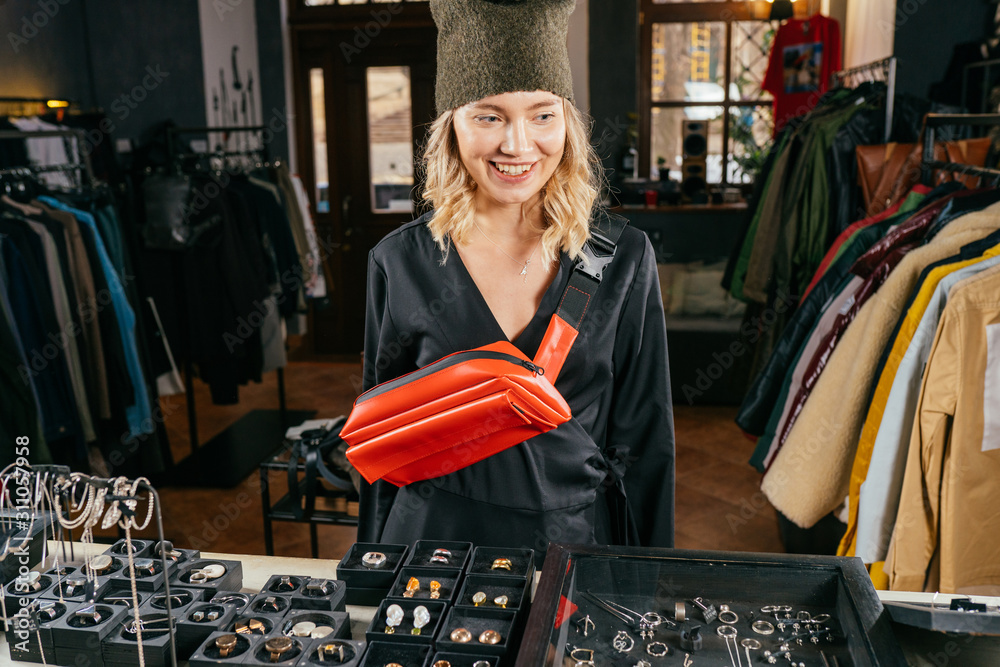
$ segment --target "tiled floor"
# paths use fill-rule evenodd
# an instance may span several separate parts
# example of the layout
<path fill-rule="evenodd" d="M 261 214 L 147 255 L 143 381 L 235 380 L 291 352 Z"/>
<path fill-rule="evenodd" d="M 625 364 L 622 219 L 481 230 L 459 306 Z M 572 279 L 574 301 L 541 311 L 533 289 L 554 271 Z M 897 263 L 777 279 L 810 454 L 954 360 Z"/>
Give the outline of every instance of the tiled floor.
<path fill-rule="evenodd" d="M 677 454 L 676 517 L 676 546 L 680 548 L 768 552 L 782 552 L 774 511 L 759 492 L 759 474 L 747 464 L 753 446 L 734 424 L 735 407 L 675 407 Z M 265 554 L 259 480 L 256 472 L 233 489 L 166 487 L 160 488 L 166 536 L 178 546 L 230 553 Z M 357 391 L 360 368 L 357 364 L 293 363 L 286 370 L 288 409 L 315 409 L 321 418 L 347 414 Z M 274 409 L 277 405 L 276 375 L 270 372 L 263 383 L 241 389 L 240 403 L 235 406 L 212 406 L 207 387 L 197 383 L 199 438 L 204 442 L 253 409 Z M 190 453 L 186 407 L 183 395 L 162 399 L 167 429 L 176 461 Z M 305 524 L 274 523 L 276 554 L 309 557 L 309 530 Z M 352 527 L 323 526 L 319 528 L 319 552 L 321 558 L 339 558 L 356 537 Z M 270 477 L 275 498 L 288 487 L 280 474 Z"/>

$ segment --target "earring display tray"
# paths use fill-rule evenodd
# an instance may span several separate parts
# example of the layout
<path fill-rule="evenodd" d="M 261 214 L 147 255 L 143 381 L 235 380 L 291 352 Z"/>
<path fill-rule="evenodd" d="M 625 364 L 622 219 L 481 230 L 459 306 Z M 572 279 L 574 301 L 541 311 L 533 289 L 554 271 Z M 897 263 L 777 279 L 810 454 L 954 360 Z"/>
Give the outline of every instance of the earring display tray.
<path fill-rule="evenodd" d="M 411 643 L 432 644 L 448 607 L 447 603 L 431 600 L 391 599 L 386 599 L 381 604 L 375 614 L 366 632 L 366 638 L 368 642 Z M 403 617 L 400 624 L 390 633 L 386 633 L 388 608 L 393 605 L 398 605 L 403 611 Z M 419 634 L 411 634 L 414 627 L 414 616 L 415 608 L 422 606 L 428 610 L 430 618 L 428 623 L 421 628 Z"/>
<path fill-rule="evenodd" d="M 524 549 L 489 547 L 479 546 L 474 550 L 471 563 L 467 570 L 467 574 L 487 574 L 499 576 L 512 576 L 532 581 L 535 574 L 534 550 Z M 505 559 L 509 560 L 510 570 L 506 569 L 496 560 Z"/>
<path fill-rule="evenodd" d="M 291 596 L 271 593 L 259 593 L 252 599 L 246 613 L 258 616 L 265 616 L 274 619 L 280 619 L 284 617 L 291 608 Z"/>
<path fill-rule="evenodd" d="M 491 667 L 498 667 L 499 661 L 498 656 L 478 654 L 466 654 L 450 652 L 437 652 L 431 659 L 430 663 L 432 666 L 436 664 L 440 661 L 445 661 L 452 667 L 484 667 L 484 665 Z"/>
<path fill-rule="evenodd" d="M 343 667 L 357 667 L 363 657 L 366 647 L 366 643 L 362 641 L 354 641 L 346 639 L 324 639 L 318 640 L 308 647 L 298 664 L 298 667 L 310 667 L 314 665 L 328 667 L 332 666 Z M 192 667 L 196 666 L 192 662 Z"/>
<path fill-rule="evenodd" d="M 153 545 L 153 541 L 137 539 L 131 539 L 133 558 L 150 558 L 151 549 Z M 124 538 L 117 541 L 105 551 L 106 554 L 123 558 L 127 563 L 128 551 L 128 541 Z"/>
<path fill-rule="evenodd" d="M 445 568 L 456 568 L 464 570 L 468 564 L 473 548 L 472 542 L 465 542 L 430 540 L 418 540 L 414 544 L 405 565 L 410 566 L 425 566 Z M 436 558 L 435 554 L 440 551 L 446 551 L 449 555 L 442 555 Z"/>
<path fill-rule="evenodd" d="M 212 592 L 207 596 L 211 598 L 216 590 L 238 591 L 243 588 L 243 579 L 242 562 L 237 560 L 212 560 L 199 558 L 182 564 L 176 571 L 170 581 L 186 587 L 204 589 Z M 222 572 L 220 576 L 204 579 L 199 579 L 198 570 L 217 572 L 221 568 Z"/>
<path fill-rule="evenodd" d="M 142 638 L 142 645 L 145 664 L 150 667 L 161 667 L 170 663 L 170 636 L 167 615 L 162 612 L 147 612 L 140 615 Z M 102 650 L 105 667 L 133 667 L 139 664 L 139 647 L 136 633 L 130 631 L 133 621 L 125 618 L 125 623 L 119 624 L 115 631 L 104 640 Z M 175 630 L 180 617 L 179 614 L 172 614 Z M 185 658 L 178 648 L 178 660 Z M 66 664 L 79 664 L 71 662 Z"/>
<path fill-rule="evenodd" d="M 433 599 L 448 602 L 453 601 L 459 589 L 461 582 L 462 570 L 453 568 L 418 566 L 404 566 L 400 571 L 399 576 L 386 597 L 417 600 L 429 600 Z M 419 588 L 414 590 L 412 596 L 408 597 L 404 595 L 411 578 L 415 578 L 419 583 Z M 432 581 L 437 581 L 440 585 L 438 598 L 431 598 L 431 585 Z"/>
<path fill-rule="evenodd" d="M 370 606 L 377 606 L 392 587 L 403 564 L 411 549 L 406 545 L 365 543 L 353 543 L 336 567 L 336 578 L 346 583 L 346 604 Z M 385 562 L 377 567 L 366 566 L 363 562 L 363 557 L 369 553 L 382 553 L 386 558 Z"/>
<path fill-rule="evenodd" d="M 170 589 L 170 613 L 177 615 L 184 615 L 194 606 L 204 601 L 204 591 L 200 589 L 179 587 L 172 585 Z M 162 590 L 152 594 L 140 609 L 140 613 L 158 613 L 165 614 L 167 610 L 167 593 Z"/>
<path fill-rule="evenodd" d="M 236 634 L 237 643 L 224 658 L 221 654 L 221 650 L 216 646 L 216 639 L 220 637 L 233 634 L 225 631 L 217 631 L 208 636 L 192 654 L 189 661 L 190 667 L 214 667 L 220 665 L 242 664 L 244 659 L 255 650 L 256 646 L 263 641 L 263 637 L 256 635 Z"/>
<path fill-rule="evenodd" d="M 7 627 L 6 636 L 11 659 L 15 661 L 42 662 L 42 650 L 49 659 L 53 659 L 55 652 L 50 628 L 61 618 L 78 608 L 79 603 L 42 600 L 35 600 L 25 607 L 27 615 L 34 615 L 34 624 L 29 620 L 22 621 L 16 620 Z"/>
<path fill-rule="evenodd" d="M 238 634 L 246 634 L 256 636 L 270 635 L 280 623 L 283 617 L 282 615 L 253 614 L 243 614 L 236 617 L 230 625 L 224 630 Z M 242 629 L 242 626 L 248 626 L 249 630 Z M 255 622 L 259 622 L 259 628 Z"/>
<path fill-rule="evenodd" d="M 254 645 L 253 650 L 246 654 L 241 665 L 256 665 L 262 667 L 275 664 L 282 665 L 296 665 L 313 640 L 306 639 L 290 638 L 279 635 L 265 637 Z M 268 642 L 275 639 L 286 640 L 291 643 L 290 648 L 280 654 L 277 660 L 273 659 L 268 647 Z"/>
<path fill-rule="evenodd" d="M 292 610 L 284 618 L 276 628 L 276 632 L 301 639 L 305 641 L 312 639 L 351 639 L 350 615 L 346 612 L 299 610 Z M 297 628 L 300 624 L 311 624 L 315 626 L 313 631 L 306 635 L 297 635 L 296 632 L 301 632 L 301 626 Z M 327 635 L 320 637 L 314 632 L 320 628 L 327 628 L 331 630 Z"/>
<path fill-rule="evenodd" d="M 456 599 L 455 606 L 465 606 L 489 608 L 502 608 L 495 603 L 497 598 L 503 596 L 507 597 L 506 608 L 518 610 L 528 606 L 530 597 L 526 594 L 528 586 L 528 582 L 519 578 L 490 575 L 468 575 Z M 485 594 L 485 601 L 477 605 L 474 597 L 480 592 Z"/>
<path fill-rule="evenodd" d="M 133 606 L 133 598 L 131 590 L 109 589 L 96 599 L 98 602 L 103 604 L 124 606 L 130 610 Z M 137 590 L 136 596 L 140 609 L 153 596 L 152 592 Z"/>
<path fill-rule="evenodd" d="M 175 628 L 177 649 L 180 654 L 188 655 L 194 652 L 197 648 L 209 635 L 229 625 L 236 615 L 236 609 L 231 606 L 208 602 L 194 604 L 179 618 Z"/>
<path fill-rule="evenodd" d="M 693 551 L 647 548 L 570 546 L 554 544 L 549 546 L 516 667 L 562 666 L 564 658 L 579 662 L 588 658 L 600 665 L 623 657 L 649 660 L 648 655 L 683 655 L 682 632 L 698 627 L 703 644 L 694 661 L 734 664 L 735 650 L 744 662 L 749 651 L 751 664 L 768 664 L 770 655 L 780 664 L 790 661 L 821 665 L 824 661 L 844 667 L 903 667 L 907 664 L 891 630 L 889 615 L 882 606 L 861 560 L 848 558 Z M 679 602 L 684 604 L 684 621 L 674 619 Z M 707 614 L 695 603 L 696 599 L 716 612 Z"/>
<path fill-rule="evenodd" d="M 388 664 L 395 663 L 405 667 L 422 667 L 428 664 L 427 660 L 432 650 L 431 644 L 402 644 L 395 642 L 376 641 L 370 642 L 361 663 L 361 667 L 383 667 Z"/>
<path fill-rule="evenodd" d="M 436 645 L 439 650 L 458 653 L 471 653 L 492 655 L 500 657 L 502 663 L 506 664 L 508 655 L 520 645 L 520 633 L 518 629 L 516 610 L 476 607 L 453 607 L 449 612 L 438 635 Z M 484 640 L 484 633 L 495 633 L 500 636 L 495 644 Z M 468 633 L 460 633 L 463 628 Z M 466 641 L 461 640 L 466 637 L 470 638 Z"/>

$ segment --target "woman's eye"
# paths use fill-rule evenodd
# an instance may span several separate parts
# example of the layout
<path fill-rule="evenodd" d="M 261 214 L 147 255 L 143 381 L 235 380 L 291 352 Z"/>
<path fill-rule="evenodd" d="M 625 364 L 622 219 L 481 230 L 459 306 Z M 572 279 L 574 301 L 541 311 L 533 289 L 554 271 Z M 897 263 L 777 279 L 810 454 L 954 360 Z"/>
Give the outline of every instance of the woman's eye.
<path fill-rule="evenodd" d="M 488 124 L 499 122 L 499 117 L 495 116 L 481 116 L 477 118 L 477 121 L 482 122 Z"/>
<path fill-rule="evenodd" d="M 538 119 L 542 121 L 546 121 L 546 122 L 551 120 L 555 118 L 555 114 L 551 113 L 543 113 L 538 116 Z"/>

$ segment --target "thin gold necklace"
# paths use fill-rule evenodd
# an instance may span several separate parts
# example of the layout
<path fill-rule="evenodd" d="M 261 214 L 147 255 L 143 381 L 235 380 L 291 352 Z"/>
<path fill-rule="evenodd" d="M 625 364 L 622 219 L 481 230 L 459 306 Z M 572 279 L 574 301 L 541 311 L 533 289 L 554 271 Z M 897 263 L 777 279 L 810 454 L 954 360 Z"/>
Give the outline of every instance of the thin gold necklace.
<path fill-rule="evenodd" d="M 502 247 L 490 238 L 480 226 L 474 221 L 476 227 L 485 238 L 512 261 L 522 267 L 519 275 L 523 276 L 523 283 L 526 284 L 528 268 L 539 245 L 542 235 L 539 235 L 536 244 L 528 258 L 522 262 L 513 257 Z"/>

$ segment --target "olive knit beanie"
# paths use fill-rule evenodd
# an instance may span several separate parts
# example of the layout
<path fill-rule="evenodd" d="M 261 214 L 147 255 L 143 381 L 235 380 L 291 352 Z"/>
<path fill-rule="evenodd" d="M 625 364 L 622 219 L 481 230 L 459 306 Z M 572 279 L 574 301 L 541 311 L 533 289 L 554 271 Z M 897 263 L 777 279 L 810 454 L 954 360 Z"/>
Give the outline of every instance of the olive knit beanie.
<path fill-rule="evenodd" d="M 576 5 L 575 0 L 430 0 L 430 8 L 438 30 L 436 102 L 438 114 L 487 97 L 508 92 L 545 90 L 572 101 L 573 91 L 567 44 L 568 20 Z"/>

